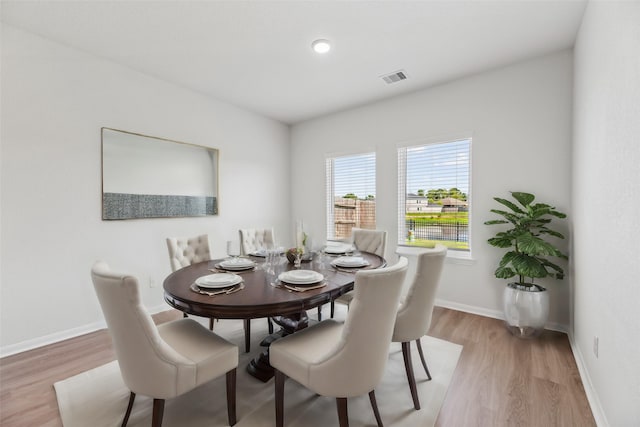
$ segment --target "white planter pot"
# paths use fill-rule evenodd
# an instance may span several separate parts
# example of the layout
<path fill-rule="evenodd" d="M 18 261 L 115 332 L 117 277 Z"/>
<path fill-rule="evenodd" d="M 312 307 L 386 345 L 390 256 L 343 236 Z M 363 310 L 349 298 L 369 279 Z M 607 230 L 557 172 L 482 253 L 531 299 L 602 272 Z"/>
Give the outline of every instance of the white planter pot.
<path fill-rule="evenodd" d="M 516 283 L 509 283 L 505 288 L 503 295 L 503 305 L 505 320 L 507 327 L 513 335 L 522 338 L 534 338 L 541 334 L 544 329 L 549 313 L 549 296 L 547 290 L 541 286 L 535 285 L 528 287 L 520 285 Z"/>

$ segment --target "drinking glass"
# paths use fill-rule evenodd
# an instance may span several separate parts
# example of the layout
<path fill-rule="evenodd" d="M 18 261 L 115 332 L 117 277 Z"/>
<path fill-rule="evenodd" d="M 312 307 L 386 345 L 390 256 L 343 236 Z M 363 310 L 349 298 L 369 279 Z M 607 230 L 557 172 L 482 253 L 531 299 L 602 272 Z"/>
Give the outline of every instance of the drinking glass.
<path fill-rule="evenodd" d="M 232 241 L 227 241 L 227 253 L 230 257 L 235 259 L 239 257 L 240 253 L 239 243 L 238 241 L 230 240 Z"/>

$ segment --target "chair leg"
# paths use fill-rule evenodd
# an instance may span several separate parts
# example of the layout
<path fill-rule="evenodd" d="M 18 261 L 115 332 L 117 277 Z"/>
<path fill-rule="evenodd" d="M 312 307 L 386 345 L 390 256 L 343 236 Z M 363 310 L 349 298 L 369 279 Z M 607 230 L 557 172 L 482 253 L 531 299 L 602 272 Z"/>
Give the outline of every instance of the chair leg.
<path fill-rule="evenodd" d="M 270 317 L 267 318 L 268 322 L 268 330 L 269 334 L 272 334 L 274 330 L 273 322 L 272 321 Z"/>
<path fill-rule="evenodd" d="M 209 328 L 212 332 L 214 328 L 214 323 L 215 319 L 214 318 L 210 318 L 209 321 Z"/>
<path fill-rule="evenodd" d="M 245 352 L 248 353 L 250 352 L 250 319 L 245 319 L 244 321 L 245 341 Z"/>
<path fill-rule="evenodd" d="M 279 370 L 275 369 L 275 401 L 276 423 L 276 427 L 283 427 L 284 423 L 284 386 L 286 375 Z"/>
<path fill-rule="evenodd" d="M 134 392 L 130 392 L 130 396 L 128 404 L 123 421 L 121 427 L 126 427 L 135 399 L 136 395 Z"/>
<path fill-rule="evenodd" d="M 322 306 L 318 306 L 317 311 L 318 309 L 318 321 L 321 321 L 322 319 Z"/>
<path fill-rule="evenodd" d="M 164 399 L 153 399 L 153 404 L 152 427 L 161 427 L 163 418 L 163 413 L 164 409 L 165 401 Z"/>
<path fill-rule="evenodd" d="M 415 409 L 418 410 L 420 409 L 420 405 L 418 397 L 415 379 L 413 370 L 411 357 L 410 342 L 402 342 L 402 350 L 404 361 L 406 373 L 408 380 L 411 393 Z"/>
<path fill-rule="evenodd" d="M 236 373 L 237 369 L 235 368 L 227 372 L 226 377 L 226 388 L 227 402 L 228 420 L 230 426 L 234 426 L 237 422 L 236 417 Z"/>
<path fill-rule="evenodd" d="M 432 378 L 429 371 L 426 363 L 421 345 L 421 343 L 420 339 L 417 339 L 416 342 L 419 353 L 423 367 L 424 367 L 428 380 L 431 380 Z"/>
<path fill-rule="evenodd" d="M 336 398 L 337 409 L 339 421 L 339 427 L 349 427 L 348 417 L 347 402 L 347 398 Z"/>
<path fill-rule="evenodd" d="M 331 300 L 330 307 L 330 318 L 334 318 L 335 310 L 335 305 L 334 300 Z"/>
<path fill-rule="evenodd" d="M 376 420 L 378 427 L 383 427 L 383 425 L 378 408 L 374 390 L 372 390 L 369 394 L 369 396 L 371 404 Z"/>

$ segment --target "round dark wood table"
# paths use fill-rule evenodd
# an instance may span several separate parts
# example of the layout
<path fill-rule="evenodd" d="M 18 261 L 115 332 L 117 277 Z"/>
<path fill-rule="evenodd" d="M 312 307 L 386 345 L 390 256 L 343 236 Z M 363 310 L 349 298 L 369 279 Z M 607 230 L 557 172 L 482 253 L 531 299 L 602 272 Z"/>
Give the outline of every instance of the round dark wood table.
<path fill-rule="evenodd" d="M 321 288 L 300 292 L 293 292 L 286 289 L 272 286 L 268 276 L 261 266 L 264 259 L 251 257 L 259 266 L 252 271 L 238 272 L 244 280 L 244 289 L 227 295 L 206 296 L 193 291 L 189 288 L 199 277 L 211 274 L 216 271 L 215 265 L 223 260 L 212 260 L 194 264 L 173 272 L 165 279 L 163 284 L 165 301 L 171 306 L 188 314 L 217 319 L 247 319 L 269 317 L 284 329 L 278 335 L 283 336 L 304 328 L 309 324 L 306 311 L 324 304 L 353 289 L 356 270 L 381 268 L 387 264 L 383 257 L 362 251 L 360 255 L 366 259 L 370 265 L 359 269 L 337 269 L 330 265 L 331 257 L 326 257 L 325 268 L 321 270 L 319 262 L 302 263 L 301 269 L 318 271 L 324 275 L 327 285 Z M 262 345 L 267 348 L 246 368 L 252 375 L 265 382 L 273 376 L 273 371 L 268 362 L 268 346 L 276 337 L 264 339 Z M 294 266 L 283 257 L 279 272 L 293 270 Z"/>

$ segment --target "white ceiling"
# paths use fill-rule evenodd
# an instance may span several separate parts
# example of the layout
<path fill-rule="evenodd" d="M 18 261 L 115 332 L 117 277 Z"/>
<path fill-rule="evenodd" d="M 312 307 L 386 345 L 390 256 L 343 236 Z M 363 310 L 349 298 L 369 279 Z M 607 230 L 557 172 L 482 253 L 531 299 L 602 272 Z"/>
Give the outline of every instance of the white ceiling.
<path fill-rule="evenodd" d="M 184 1 L 8 1 L 2 0 L 1 21 L 152 75 L 289 124 L 431 86 L 467 75 L 573 46 L 587 0 L 419 1 Z M 330 53 L 320 57 L 311 50 L 311 41 L 325 37 L 335 44 Z M 384 83 L 379 76 L 404 69 L 409 79 L 390 85 Z"/>

